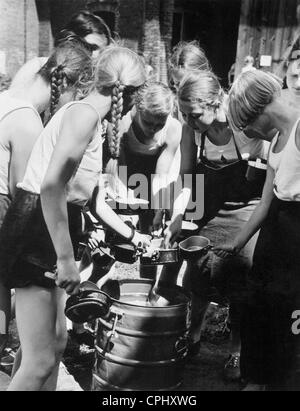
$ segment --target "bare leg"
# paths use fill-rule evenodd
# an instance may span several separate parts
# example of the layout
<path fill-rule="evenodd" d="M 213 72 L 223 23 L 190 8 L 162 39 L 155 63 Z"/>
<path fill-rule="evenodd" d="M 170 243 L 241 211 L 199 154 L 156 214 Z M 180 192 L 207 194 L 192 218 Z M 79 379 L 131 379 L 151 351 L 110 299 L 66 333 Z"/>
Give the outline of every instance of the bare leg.
<path fill-rule="evenodd" d="M 230 302 L 230 309 L 231 331 L 231 340 L 230 353 L 234 355 L 238 355 L 240 353 L 241 347 L 241 332 L 240 328 L 242 312 L 242 308 L 241 304 L 238 304 L 234 302 Z"/>
<path fill-rule="evenodd" d="M 184 275 L 183 280 L 183 288 L 190 292 L 192 297 L 192 302 L 191 323 L 190 334 L 192 342 L 196 343 L 200 341 L 202 331 L 205 325 L 204 321 L 207 310 L 209 306 L 209 302 L 206 298 L 200 297 L 197 293 L 197 288 L 193 283 L 193 278 L 195 278 L 195 269 L 197 274 L 198 267 L 188 262 Z"/>
<path fill-rule="evenodd" d="M 64 312 L 65 305 L 67 296 L 64 290 L 57 288 L 56 291 L 57 311 L 56 328 L 56 345 L 55 349 L 56 363 L 55 367 L 51 375 L 47 381 L 42 388 L 42 391 L 54 391 L 56 390 L 59 368 L 60 363 L 62 359 L 67 342 L 67 337 L 66 318 Z"/>
<path fill-rule="evenodd" d="M 63 301 L 57 296 L 63 291 L 54 289 L 50 290 L 33 286 L 22 289 L 16 289 L 16 315 L 19 334 L 22 350 L 22 358 L 20 367 L 14 376 L 8 388 L 9 391 L 40 391 L 55 370 L 57 363 L 57 328 L 56 326 L 57 318 L 61 319 L 61 314 L 58 315 L 57 301 Z"/>
<path fill-rule="evenodd" d="M 65 348 L 67 335 L 66 326 L 66 322 L 64 314 L 64 309 L 66 297 L 64 291 L 57 289 L 57 298 L 58 314 L 56 326 L 56 361 L 57 363 L 55 369 L 41 390 L 46 391 L 55 391 L 56 387 L 59 367 L 60 362 Z M 12 379 L 20 367 L 22 357 L 22 352 L 20 347 L 17 352 L 12 372 Z"/>

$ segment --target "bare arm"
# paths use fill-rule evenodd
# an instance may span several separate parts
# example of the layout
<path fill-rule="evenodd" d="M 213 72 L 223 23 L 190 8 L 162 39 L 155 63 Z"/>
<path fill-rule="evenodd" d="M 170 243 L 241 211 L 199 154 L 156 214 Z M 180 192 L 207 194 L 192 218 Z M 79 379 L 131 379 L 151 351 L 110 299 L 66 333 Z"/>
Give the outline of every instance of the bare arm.
<path fill-rule="evenodd" d="M 154 203 L 159 209 L 159 199 L 162 195 L 163 200 L 163 204 L 167 204 L 162 208 L 168 208 L 169 202 L 167 197 L 166 199 L 170 178 L 170 171 L 172 171 L 172 165 L 175 158 L 176 153 L 180 145 L 181 138 L 182 134 L 182 127 L 179 121 L 173 118 L 167 130 L 166 141 L 165 147 L 159 157 L 157 161 L 155 173 L 153 180 L 152 190 L 154 198 Z M 178 176 L 174 175 L 172 180 L 176 180 Z"/>
<path fill-rule="evenodd" d="M 113 230 L 126 239 L 130 239 L 132 232 L 131 228 L 120 219 L 120 218 L 113 210 L 105 201 L 105 197 L 102 191 L 97 187 L 94 192 L 91 211 L 96 218 L 101 220 L 104 224 L 108 226 Z M 131 241 L 136 247 L 140 243 L 145 247 L 150 245 L 148 237 L 143 235 L 136 232 Z"/>
<path fill-rule="evenodd" d="M 88 144 L 95 132 L 98 120 L 97 114 L 90 107 L 83 105 L 74 105 L 67 110 L 64 116 L 59 137 L 56 145 L 45 177 L 41 189 L 41 199 L 44 216 L 57 256 L 57 260 L 58 276 L 57 285 L 65 289 L 70 294 L 75 293 L 80 280 L 78 270 L 75 263 L 72 244 L 69 231 L 67 209 L 66 186 L 76 169 L 82 158 Z"/>
<path fill-rule="evenodd" d="M 300 125 L 298 124 L 296 132 L 296 146 L 299 151 L 300 151 Z"/>
<path fill-rule="evenodd" d="M 11 159 L 9 167 L 9 184 L 10 194 L 14 197 L 16 189 L 16 184 L 22 181 L 24 176 L 28 160 L 34 145 L 37 139 L 43 130 L 43 126 L 41 121 L 33 110 L 29 108 L 18 110 L 10 116 L 11 131 L 12 130 L 10 138 L 11 155 Z"/>
<path fill-rule="evenodd" d="M 185 175 L 191 175 L 195 173 L 197 158 L 197 147 L 194 140 L 194 131 L 190 127 L 185 124 L 182 129 L 181 150 L 181 163 L 180 168 L 179 183 L 182 184 L 182 188 L 178 192 L 174 201 L 172 218 L 171 219 L 172 222 L 165 233 L 165 244 L 168 245 L 173 243 L 179 235 L 181 230 L 183 216 L 188 205 L 192 191 L 192 182 L 190 178 L 184 178 Z"/>

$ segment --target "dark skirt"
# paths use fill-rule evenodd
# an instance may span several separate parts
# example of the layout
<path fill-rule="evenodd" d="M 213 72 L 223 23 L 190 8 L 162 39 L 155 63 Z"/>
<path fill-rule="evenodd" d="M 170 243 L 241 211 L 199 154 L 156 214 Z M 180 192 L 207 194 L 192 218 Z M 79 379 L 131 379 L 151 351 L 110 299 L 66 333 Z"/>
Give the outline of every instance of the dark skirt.
<path fill-rule="evenodd" d="M 19 189 L 6 214 L 0 233 L 0 279 L 8 288 L 23 288 L 30 285 L 36 285 L 47 288 L 55 287 L 55 282 L 44 276 L 45 272 L 54 272 L 56 265 L 56 253 L 43 216 L 41 205 L 40 196 L 23 190 Z M 82 228 L 81 207 L 72 204 L 68 204 L 68 211 L 69 227 L 75 258 L 78 251 L 78 245 L 82 238 Z"/>
<path fill-rule="evenodd" d="M 296 311 L 300 311 L 300 202 L 285 202 L 275 198 L 272 203 L 266 220 L 260 232 L 253 258 L 253 266 L 248 278 L 249 293 L 248 302 L 242 324 L 242 342 L 241 365 L 244 378 L 257 384 L 270 384 L 277 388 L 293 389 L 300 383 L 300 334 L 293 332 L 293 325 L 296 321 L 294 317 Z"/>
<path fill-rule="evenodd" d="M 204 227 L 205 225 L 217 215 L 219 210 L 223 209 L 226 203 L 230 203 L 230 206 L 237 208 L 246 207 L 250 201 L 261 197 L 264 182 L 264 178 L 261 178 L 248 181 L 246 175 L 248 165 L 246 161 L 239 161 L 220 169 L 213 169 L 208 167 L 201 163 L 198 164 L 196 174 L 204 174 L 204 214 L 201 220 L 196 221 L 200 228 Z M 196 186 L 195 179 L 193 182 L 193 192 L 200 188 Z"/>

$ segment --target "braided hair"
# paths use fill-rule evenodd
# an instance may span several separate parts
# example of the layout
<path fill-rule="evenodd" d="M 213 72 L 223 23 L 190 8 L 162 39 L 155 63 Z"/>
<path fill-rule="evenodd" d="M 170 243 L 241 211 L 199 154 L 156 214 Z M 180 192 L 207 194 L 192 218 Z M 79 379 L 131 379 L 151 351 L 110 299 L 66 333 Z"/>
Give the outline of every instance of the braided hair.
<path fill-rule="evenodd" d="M 89 91 L 92 83 L 93 83 L 93 71 L 91 57 L 90 55 L 80 42 L 74 39 L 60 45 L 56 47 L 46 62 L 37 73 L 46 83 L 50 85 L 51 92 L 50 101 L 50 112 L 51 116 L 55 113 L 59 100 L 63 91 L 63 86 L 74 88 L 74 99 L 80 99 L 85 97 Z"/>
<path fill-rule="evenodd" d="M 61 94 L 62 87 L 64 78 L 65 77 L 64 68 L 62 65 L 60 65 L 54 69 L 51 74 L 51 94 L 50 113 L 51 117 L 53 116 L 56 110 Z"/>
<path fill-rule="evenodd" d="M 122 117 L 123 107 L 123 94 L 125 87 L 118 79 L 115 84 L 112 91 L 112 96 L 111 119 L 111 132 L 108 133 L 108 142 L 110 154 L 111 158 L 108 163 L 106 169 L 107 174 L 114 176 L 115 180 L 113 184 L 115 191 L 118 192 L 119 190 L 117 182 L 118 182 L 117 175 L 118 163 L 120 155 L 121 145 L 121 141 L 120 122 Z"/>
<path fill-rule="evenodd" d="M 121 131 L 121 121 L 122 115 L 126 114 L 126 110 L 128 110 L 132 100 L 132 96 L 138 88 L 144 84 L 147 78 L 146 70 L 144 65 L 139 56 L 133 51 L 127 48 L 114 45 L 106 47 L 101 53 L 95 63 L 95 77 L 94 88 L 99 94 L 111 95 L 111 127 L 108 128 L 108 143 L 110 159 L 106 167 L 106 173 L 112 176 L 114 181 L 114 187 L 118 183 L 121 188 L 118 176 L 118 161 L 120 157 L 122 132 Z"/>
<path fill-rule="evenodd" d="M 112 97 L 112 106 L 111 110 L 113 135 L 111 141 L 109 142 L 109 146 L 112 158 L 113 159 L 118 159 L 120 154 L 120 134 L 119 127 L 123 109 L 123 92 L 125 87 L 118 80 L 113 88 Z"/>
<path fill-rule="evenodd" d="M 178 95 L 179 101 L 194 103 L 199 102 L 197 103 L 203 104 L 212 108 L 216 110 L 222 105 L 224 98 L 224 92 L 217 77 L 214 73 L 210 71 L 200 70 L 194 70 L 186 74 L 179 86 Z"/>

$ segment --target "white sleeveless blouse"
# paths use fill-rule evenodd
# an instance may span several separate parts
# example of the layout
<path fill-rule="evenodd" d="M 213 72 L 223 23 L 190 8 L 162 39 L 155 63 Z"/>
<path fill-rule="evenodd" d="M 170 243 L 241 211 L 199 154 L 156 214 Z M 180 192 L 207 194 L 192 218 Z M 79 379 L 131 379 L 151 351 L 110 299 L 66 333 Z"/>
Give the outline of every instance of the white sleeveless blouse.
<path fill-rule="evenodd" d="M 75 104 L 88 104 L 96 110 L 91 104 L 85 102 L 78 101 L 69 103 L 64 106 L 55 114 L 39 137 L 34 147 L 30 158 L 28 164 L 23 181 L 17 185 L 18 187 L 33 193 L 40 194 L 40 190 L 58 138 L 63 117 L 66 110 L 71 106 Z M 99 116 L 99 121 L 97 131 L 89 143 L 81 161 L 67 185 L 66 189 L 68 202 L 82 206 L 91 198 L 93 190 L 97 184 L 102 168 L 102 133 L 101 120 Z"/>
<path fill-rule="evenodd" d="M 277 197 L 282 200 L 287 201 L 300 201 L 300 152 L 296 144 L 296 133 L 300 118 L 299 118 L 293 127 L 287 143 L 283 150 L 281 151 L 280 162 L 279 166 L 275 173 L 274 186 L 274 192 Z"/>
<path fill-rule="evenodd" d="M 268 162 L 270 166 L 274 171 L 276 173 L 279 167 L 282 153 L 283 150 L 277 153 L 276 153 L 273 151 L 276 144 L 278 140 L 279 134 L 279 132 L 278 132 L 273 139 L 271 143 L 268 158 Z"/>

